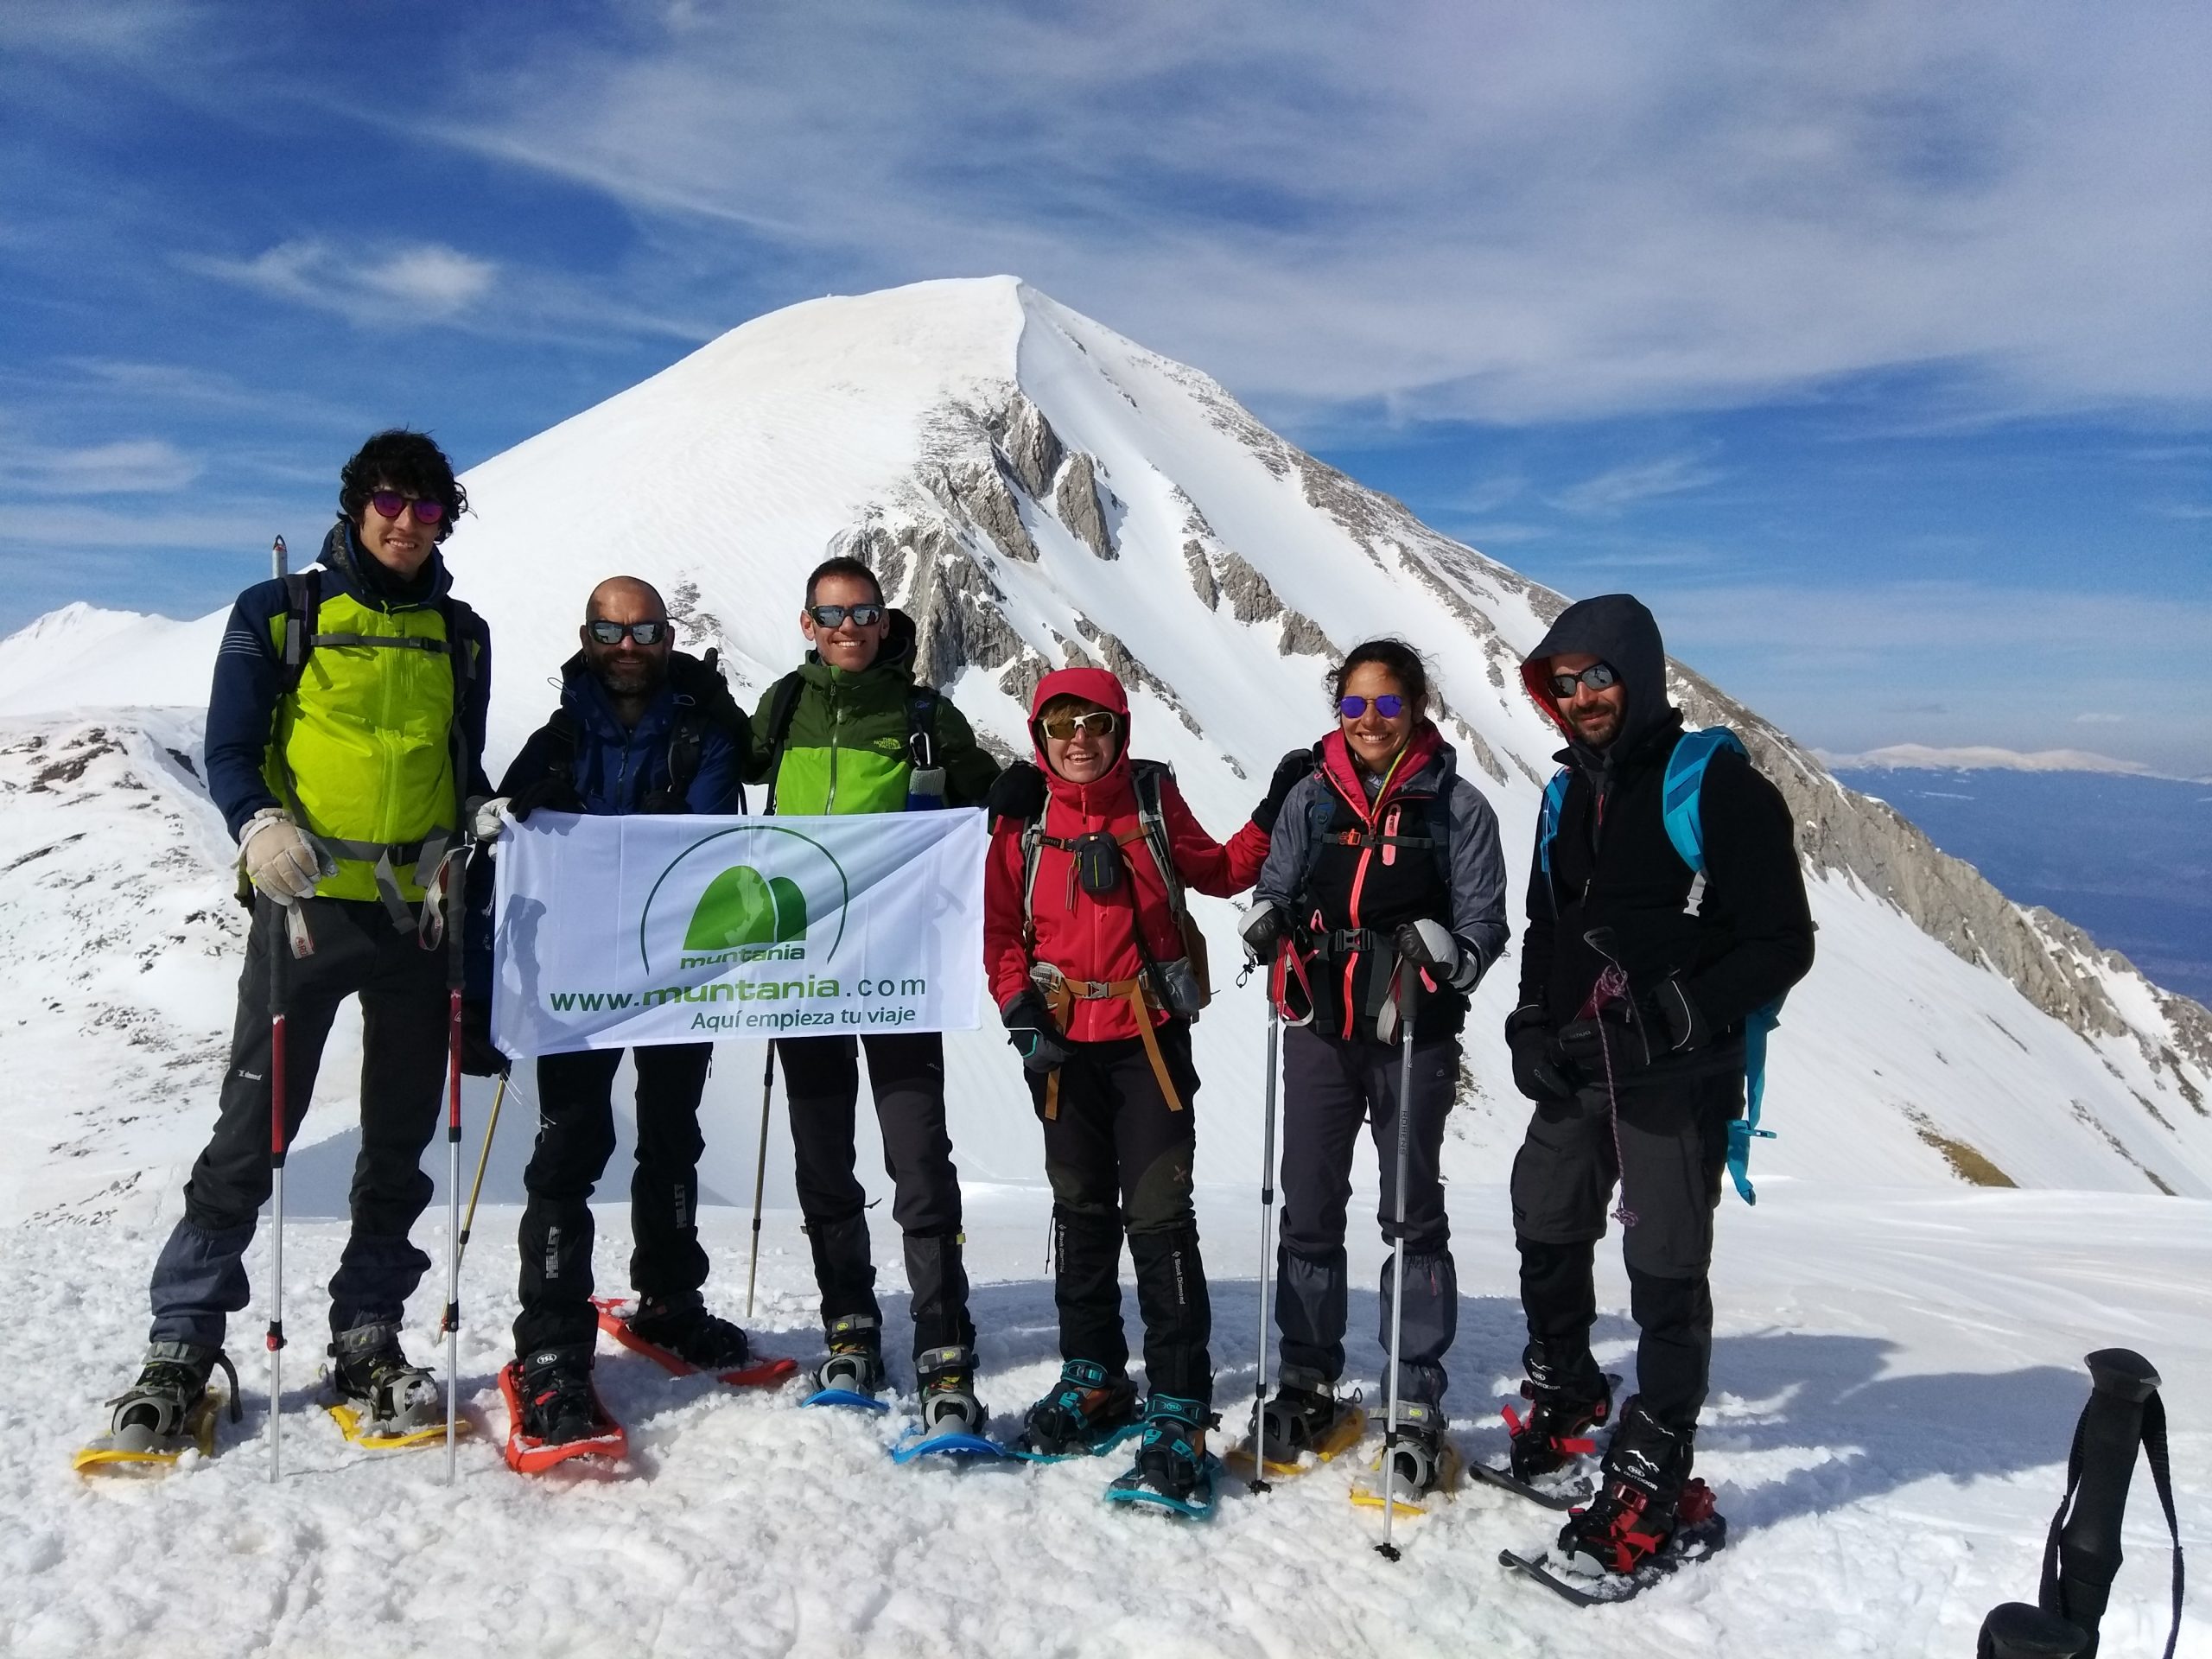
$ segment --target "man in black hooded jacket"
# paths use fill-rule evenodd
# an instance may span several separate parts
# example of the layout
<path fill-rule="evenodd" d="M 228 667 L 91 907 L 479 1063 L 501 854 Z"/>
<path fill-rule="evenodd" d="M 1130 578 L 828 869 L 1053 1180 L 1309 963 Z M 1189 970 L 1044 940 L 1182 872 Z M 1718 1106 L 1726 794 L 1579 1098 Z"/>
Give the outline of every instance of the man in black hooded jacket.
<path fill-rule="evenodd" d="M 1713 1310 L 1707 1276 L 1730 1122 L 1745 1109 L 1745 1016 L 1780 997 L 1812 964 L 1812 928 L 1788 809 L 1778 791 L 1731 747 L 1711 754 L 1698 797 L 1707 870 L 1695 874 L 1675 849 L 1664 823 L 1664 784 L 1684 721 L 1667 699 L 1663 645 L 1654 618 L 1631 595 L 1587 599 L 1564 610 L 1522 669 L 1527 689 L 1568 740 L 1558 757 L 1569 779 L 1548 847 L 1539 843 L 1529 887 L 1519 1004 L 1506 1025 L 1516 1084 L 1536 1104 L 1510 1183 L 1529 1344 L 1524 1356 L 1531 1409 L 1513 1438 L 1514 1471 L 1536 1480 L 1562 1466 L 1587 1431 L 1611 1417 L 1610 1389 L 1587 1345 L 1596 1311 L 1592 1264 L 1615 1182 L 1638 1345 L 1638 1395 L 1624 1407 L 1605 1458 L 1603 1491 L 1568 1523 L 1560 1548 L 1626 1573 L 1671 1536 L 1690 1469 L 1695 1423 L 1707 1391 Z"/>

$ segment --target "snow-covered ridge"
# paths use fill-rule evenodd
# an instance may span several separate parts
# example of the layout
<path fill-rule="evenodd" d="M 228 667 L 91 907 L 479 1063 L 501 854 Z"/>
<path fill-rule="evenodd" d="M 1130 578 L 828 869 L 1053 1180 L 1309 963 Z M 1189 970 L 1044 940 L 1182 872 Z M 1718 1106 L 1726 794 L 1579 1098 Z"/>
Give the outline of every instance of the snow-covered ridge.
<path fill-rule="evenodd" d="M 1322 676 L 1332 653 L 1377 632 L 1409 638 L 1433 664 L 1449 734 L 1501 812 L 1509 848 L 1528 847 L 1555 737 L 1520 690 L 1516 665 L 1565 601 L 1269 433 L 1210 378 L 1153 353 L 1007 277 L 810 302 L 747 324 L 650 379 L 473 470 L 474 511 L 448 549 L 459 586 L 495 631 L 494 763 L 543 717 L 589 588 L 618 569 L 658 582 L 695 646 L 717 643 L 741 696 L 755 695 L 798 656 L 797 615 L 804 574 L 830 550 L 867 558 L 918 621 L 927 668 L 998 747 L 1023 749 L 1026 697 L 1047 668 L 1079 661 L 1111 666 L 1132 685 L 1137 748 L 1173 762 L 1201 818 L 1223 833 L 1241 818 L 1276 757 L 1326 724 Z M 2212 1194 L 2212 1020 L 2054 918 L 2022 911 L 1889 809 L 1840 786 L 1811 753 L 1678 663 L 1672 690 L 1694 722 L 1733 725 L 1793 804 L 1821 926 L 1820 965 L 1790 1001 L 1769 1093 L 1783 1139 L 1759 1153 L 1765 1173 L 1891 1184 L 1950 1182 L 1961 1171 L 2027 1185 Z M 111 704 L 119 672 L 136 702 L 199 700 L 221 620 L 98 625 L 86 612 L 0 643 L 0 713 Z M 1197 1033 L 1211 1109 L 1200 1148 L 1201 1179 L 1241 1179 L 1258 1147 L 1249 1092 L 1263 1030 L 1257 997 L 1224 995 Z M 1001 1042 L 988 1032 L 951 1044 L 955 1131 L 964 1171 L 995 1180 L 1039 1179 L 1020 1125 L 1028 1111 Z M 1451 1155 L 1460 1178 L 1500 1179 L 1524 1118 L 1497 1032 L 1514 991 L 1510 963 L 1487 982 L 1467 1038 L 1467 1075 Z M 620 480 L 626 512 L 582 523 L 570 508 L 576 476 Z M 1217 964 L 1236 961 L 1226 906 L 1203 903 Z M 140 690 L 149 664 L 168 689 L 151 700 Z"/>
<path fill-rule="evenodd" d="M 1902 742 L 1853 754 L 1839 754 L 1815 748 L 1812 753 L 1831 770 L 1999 770 L 2036 772 L 2079 772 L 2168 778 L 2145 764 L 2071 748 L 2023 752 L 1992 746 L 1935 747 Z"/>

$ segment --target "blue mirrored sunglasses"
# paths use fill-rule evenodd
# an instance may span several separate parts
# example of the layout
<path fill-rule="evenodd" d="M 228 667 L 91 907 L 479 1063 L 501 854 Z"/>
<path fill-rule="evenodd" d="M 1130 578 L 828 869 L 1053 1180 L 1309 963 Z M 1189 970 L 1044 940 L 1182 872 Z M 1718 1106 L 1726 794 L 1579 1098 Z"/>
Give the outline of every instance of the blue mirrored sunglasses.
<path fill-rule="evenodd" d="M 1338 702 L 1339 714 L 1347 720 L 1357 720 L 1364 715 L 1370 702 L 1379 715 L 1387 720 L 1397 718 L 1404 709 L 1404 699 L 1396 694 L 1383 694 L 1371 699 L 1354 695 L 1344 696 Z"/>

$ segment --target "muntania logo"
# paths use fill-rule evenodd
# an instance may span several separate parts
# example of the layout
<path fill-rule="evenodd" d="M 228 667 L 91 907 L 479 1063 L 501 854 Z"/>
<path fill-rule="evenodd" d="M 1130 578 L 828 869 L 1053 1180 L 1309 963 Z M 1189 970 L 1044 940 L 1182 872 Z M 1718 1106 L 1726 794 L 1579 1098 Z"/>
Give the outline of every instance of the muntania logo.
<path fill-rule="evenodd" d="M 699 891 L 682 936 L 677 968 L 690 969 L 728 963 L 807 961 L 810 904 L 798 879 L 775 871 L 798 869 L 822 899 L 835 905 L 836 931 L 822 959 L 832 959 L 842 939 L 850 885 L 838 861 L 812 836 L 779 826 L 763 824 L 717 832 L 694 844 L 667 865 L 648 895 L 638 938 L 647 971 L 653 971 L 647 944 L 649 933 L 664 942 L 655 949 L 667 950 L 672 918 L 661 921 L 656 932 L 649 925 L 664 887 L 678 904 L 715 854 L 742 853 L 746 861 L 726 863 Z M 725 840 L 733 835 L 755 838 L 733 846 Z M 820 861 L 809 874 L 809 856 Z"/>

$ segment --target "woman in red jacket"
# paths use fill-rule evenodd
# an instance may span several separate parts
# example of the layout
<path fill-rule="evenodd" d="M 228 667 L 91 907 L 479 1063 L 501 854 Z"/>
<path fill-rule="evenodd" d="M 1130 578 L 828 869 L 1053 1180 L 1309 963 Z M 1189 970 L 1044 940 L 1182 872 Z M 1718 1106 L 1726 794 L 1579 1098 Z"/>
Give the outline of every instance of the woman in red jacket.
<path fill-rule="evenodd" d="M 1065 1364 L 1060 1383 L 1027 1414 L 1026 1449 L 1046 1455 L 1103 1452 L 1129 1434 L 1137 1415 L 1120 1309 L 1119 1262 L 1125 1229 L 1136 1272 L 1149 1391 L 1135 1478 L 1170 1500 L 1205 1502 L 1215 1463 L 1204 1445 L 1211 1402 L 1210 1308 L 1192 1204 L 1195 1092 L 1189 1026 L 1205 996 L 1197 930 L 1185 927 L 1182 887 L 1227 899 L 1249 887 L 1268 850 L 1268 831 L 1255 820 L 1222 847 L 1196 821 L 1163 766 L 1129 760 L 1128 697 L 1112 673 L 1085 667 L 1047 675 L 1033 697 L 1031 728 L 1040 769 L 1017 765 L 992 793 L 997 811 L 986 875 L 986 969 L 1043 1123 L 1047 1173 L 1054 1195 L 1055 1287 Z"/>

